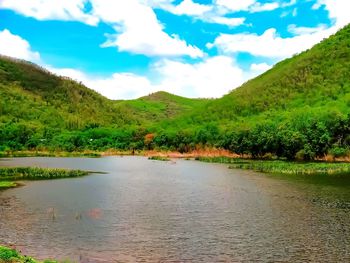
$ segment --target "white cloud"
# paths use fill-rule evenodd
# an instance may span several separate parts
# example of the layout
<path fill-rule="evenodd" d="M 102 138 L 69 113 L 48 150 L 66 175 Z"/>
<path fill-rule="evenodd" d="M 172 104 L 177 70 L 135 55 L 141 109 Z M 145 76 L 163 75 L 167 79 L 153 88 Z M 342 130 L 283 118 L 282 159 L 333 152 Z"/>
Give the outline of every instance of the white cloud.
<path fill-rule="evenodd" d="M 119 50 L 138 54 L 142 54 L 150 56 L 178 56 L 187 55 L 193 58 L 202 57 L 204 53 L 195 46 L 189 45 L 183 40 L 176 35 L 170 36 L 163 31 L 163 27 L 158 20 L 152 8 L 143 4 L 136 0 L 121 1 L 105 0 L 92 0 L 93 14 L 105 22 L 113 25 L 117 33 L 109 36 L 107 41 L 101 46 L 106 47 L 116 46 Z"/>
<path fill-rule="evenodd" d="M 62 0 L 58 1 L 36 0 L 29 1 L 25 0 L 0 0 L 0 8 L 11 9 L 21 14 L 35 18 L 39 20 L 62 20 L 79 21 L 91 25 L 97 25 L 100 20 L 110 25 L 116 30 L 116 34 L 109 37 L 103 47 L 109 47 L 114 46 L 123 51 L 150 56 L 189 56 L 193 58 L 203 57 L 203 52 L 196 47 L 188 44 L 177 36 L 171 36 L 164 32 L 163 26 L 158 20 L 152 8 L 144 3 L 140 0 L 117 1 L 111 0 L 89 0 L 90 9 L 87 13 L 84 6 L 89 2 L 86 0 Z M 197 4 L 193 3 L 194 6 L 198 8 Z"/>
<path fill-rule="evenodd" d="M 221 16 L 214 16 L 212 17 L 208 17 L 207 22 L 219 24 L 226 25 L 230 27 L 234 27 L 236 26 L 243 25 L 245 21 L 245 18 L 230 18 Z"/>
<path fill-rule="evenodd" d="M 9 9 L 13 10 L 16 12 L 25 16 L 32 17 L 38 20 L 58 20 L 75 21 L 79 21 L 91 25 L 96 25 L 99 19 L 83 11 L 85 6 L 86 0 L 62 0 L 58 1 L 36 0 L 0 0 L 0 8 Z"/>
<path fill-rule="evenodd" d="M 176 6 L 171 8 L 172 13 L 179 15 L 184 15 L 195 16 L 202 15 L 207 12 L 211 11 L 213 8 L 212 6 L 195 3 L 191 0 L 183 0 L 180 4 Z"/>
<path fill-rule="evenodd" d="M 40 58 L 40 56 L 38 52 L 36 52 L 32 51 L 29 43 L 25 40 L 19 36 L 17 35 L 12 34 L 9 30 L 5 29 L 2 31 L 0 31 L 0 54 L 1 54 L 21 59 L 28 60 L 35 62 L 39 62 Z"/>
<path fill-rule="evenodd" d="M 325 5 L 325 9 L 329 12 L 329 16 L 330 18 L 335 20 L 335 25 L 339 30 L 339 28 L 344 26 L 350 22 L 350 17 L 349 13 L 350 7 L 350 1 L 348 0 L 319 0 L 314 4 L 313 9 L 317 9 Z"/>
<path fill-rule="evenodd" d="M 105 78 L 95 77 L 89 76 L 80 71 L 72 69 L 56 69 L 51 67 L 50 70 L 60 75 L 67 76 L 76 80 L 81 81 L 90 88 L 111 99 L 134 99 L 156 91 L 165 91 L 179 95 L 189 97 L 219 97 L 227 93 L 247 80 L 247 75 L 236 64 L 232 58 L 223 56 L 219 56 L 210 58 L 198 63 L 192 64 L 166 59 L 159 61 L 152 66 L 149 74 L 158 75 L 158 81 L 151 81 L 148 77 L 129 73 L 116 73 L 109 77 Z"/>
<path fill-rule="evenodd" d="M 244 73 L 231 57 L 223 56 L 216 56 L 195 64 L 191 64 L 175 61 L 165 60 L 155 65 L 154 69 L 161 77 L 159 89 L 168 91 L 180 95 L 190 97 L 219 97 L 225 94 L 234 88 L 240 86 L 244 81 Z"/>
<path fill-rule="evenodd" d="M 250 12 L 255 13 L 253 12 L 258 12 L 271 11 L 276 9 L 279 8 L 279 3 L 273 2 L 275 3 L 267 3 L 263 4 L 256 2 L 258 3 L 253 4 L 250 8 Z"/>
<path fill-rule="evenodd" d="M 253 63 L 252 65 L 251 63 L 250 70 L 256 73 L 262 73 L 272 68 L 272 66 L 267 64 L 268 63 L 258 63 L 260 64 Z"/>
<path fill-rule="evenodd" d="M 210 48 L 217 47 L 222 53 L 227 54 L 241 52 L 246 52 L 256 56 L 260 56 L 281 59 L 288 57 L 310 48 L 317 43 L 333 34 L 342 27 L 350 22 L 350 17 L 348 13 L 350 9 L 350 1 L 346 0 L 320 0 L 312 7 L 315 9 L 319 8 L 323 5 L 329 13 L 329 17 L 334 20 L 334 25 L 328 28 L 324 25 L 319 25 L 313 28 L 309 27 L 301 27 L 294 25 L 290 25 L 287 30 L 296 36 L 283 38 L 278 35 L 276 29 L 272 28 L 266 30 L 263 34 L 259 35 L 252 33 L 226 34 L 222 34 L 217 37 L 213 43 L 208 43 L 206 47 Z M 281 5 L 281 7 L 291 6 L 295 4 L 295 0 Z M 297 9 L 293 9 L 293 13 L 295 13 Z"/>
<path fill-rule="evenodd" d="M 293 34 L 296 35 L 300 35 L 313 34 L 318 32 L 323 31 L 327 29 L 327 26 L 322 24 L 321 24 L 316 27 L 299 27 L 294 24 L 292 24 L 288 26 L 288 31 Z"/>
<path fill-rule="evenodd" d="M 234 12 L 241 11 L 245 11 L 249 9 L 249 7 L 256 3 L 256 0 L 216 0 L 215 3 L 217 6 L 225 8 L 232 12 L 233 10 Z"/>
<path fill-rule="evenodd" d="M 303 34 L 287 38 L 283 38 L 279 36 L 274 28 L 270 28 L 261 35 L 253 34 L 255 33 L 226 34 L 222 34 L 215 39 L 214 43 L 208 43 L 206 47 L 210 48 L 217 47 L 222 52 L 228 54 L 230 53 L 245 52 L 249 53 L 255 56 L 269 57 L 279 59 L 286 58 L 312 47 L 314 45 L 330 35 L 336 31 L 335 28 L 331 28 L 319 31 L 311 32 L 310 28 L 307 33 L 305 28 L 301 29 L 294 28 L 294 31 L 298 31 Z"/>

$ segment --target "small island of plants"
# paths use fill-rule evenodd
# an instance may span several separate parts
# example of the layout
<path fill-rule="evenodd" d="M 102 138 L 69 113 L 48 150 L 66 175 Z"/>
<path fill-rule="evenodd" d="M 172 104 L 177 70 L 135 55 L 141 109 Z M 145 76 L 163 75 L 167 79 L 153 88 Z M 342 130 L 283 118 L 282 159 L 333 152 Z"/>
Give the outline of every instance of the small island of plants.
<path fill-rule="evenodd" d="M 18 186 L 17 180 L 38 180 L 55 179 L 64 178 L 79 177 L 84 176 L 89 174 L 89 171 L 74 170 L 51 168 L 27 167 L 0 167 L 0 189 L 12 188 Z"/>

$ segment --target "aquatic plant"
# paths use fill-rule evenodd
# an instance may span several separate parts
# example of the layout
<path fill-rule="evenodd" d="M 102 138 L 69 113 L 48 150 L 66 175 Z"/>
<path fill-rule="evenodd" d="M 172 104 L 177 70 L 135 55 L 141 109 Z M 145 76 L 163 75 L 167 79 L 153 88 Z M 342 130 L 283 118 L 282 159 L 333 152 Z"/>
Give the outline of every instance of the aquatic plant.
<path fill-rule="evenodd" d="M 19 252 L 14 249 L 9 248 L 1 246 L 0 247 L 0 263 L 10 263 L 8 262 L 15 263 L 58 263 L 58 261 L 50 260 L 44 260 L 43 262 L 39 261 L 36 260 L 30 257 L 21 255 Z"/>
<path fill-rule="evenodd" d="M 84 176 L 90 173 L 86 171 L 76 170 L 72 170 L 52 168 L 27 167 L 0 167 L 0 181 L 4 181 L 27 180 L 36 180 L 51 179 L 66 178 L 73 177 L 77 177 Z"/>
<path fill-rule="evenodd" d="M 147 158 L 150 160 L 165 161 L 170 161 L 170 158 L 162 156 L 152 156 Z"/>
<path fill-rule="evenodd" d="M 269 173 L 279 174 L 302 175 L 346 175 L 350 174 L 350 163 L 334 162 L 333 163 L 327 162 L 296 162 L 277 160 L 254 160 L 234 158 L 220 157 L 215 157 L 211 158 L 207 157 L 196 158 L 197 160 L 205 162 L 220 163 L 230 164 L 229 169 L 248 169 L 260 172 Z"/>
<path fill-rule="evenodd" d="M 0 181 L 0 189 L 4 189 L 16 187 L 17 185 L 18 184 L 14 182 L 4 181 Z"/>

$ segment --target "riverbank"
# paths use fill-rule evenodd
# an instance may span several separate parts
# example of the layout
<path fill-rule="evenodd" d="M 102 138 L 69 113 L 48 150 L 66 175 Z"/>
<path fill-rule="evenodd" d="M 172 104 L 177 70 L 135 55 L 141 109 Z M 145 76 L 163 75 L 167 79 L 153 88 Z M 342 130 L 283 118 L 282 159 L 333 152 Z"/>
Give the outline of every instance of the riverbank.
<path fill-rule="evenodd" d="M 32 258 L 28 256 L 21 255 L 19 252 L 14 249 L 9 248 L 1 246 L 0 247 L 0 263 L 58 263 L 58 261 L 50 260 L 39 261 Z"/>
<path fill-rule="evenodd" d="M 200 157 L 196 159 L 203 162 L 230 164 L 229 165 L 229 169 L 244 169 L 253 170 L 259 172 L 275 174 L 302 175 L 322 175 L 337 176 L 350 175 L 350 163 L 340 162 L 299 162 L 293 161 L 271 160 L 255 160 L 234 158 L 220 157 Z"/>
<path fill-rule="evenodd" d="M 186 153 L 182 153 L 175 151 L 140 150 L 140 151 L 125 150 L 125 151 L 120 150 L 110 149 L 103 151 L 76 151 L 72 152 L 60 151 L 47 151 L 49 150 L 31 151 L 28 150 L 24 151 L 6 151 L 0 152 L 0 158 L 23 157 L 92 157 L 115 156 L 139 156 L 154 157 L 177 158 L 187 158 L 210 157 L 217 157 L 221 156 L 233 158 L 238 158 L 239 155 L 230 152 L 226 150 L 221 149 L 209 148 L 195 150 Z"/>
<path fill-rule="evenodd" d="M 252 159 L 248 156 L 243 156 L 243 157 L 225 150 L 219 149 L 208 148 L 204 149 L 196 150 L 187 153 L 183 153 L 171 151 L 158 151 L 154 150 L 142 151 L 121 151 L 112 149 L 101 152 L 84 151 L 80 152 L 68 152 L 56 151 L 52 152 L 48 151 L 30 151 L 0 152 L 0 158 L 13 157 L 90 157 L 119 156 L 144 156 L 151 160 L 168 161 L 174 158 L 193 159 L 205 162 L 220 163 L 230 164 L 229 168 L 242 169 L 248 169 L 266 173 L 312 175 L 316 174 L 337 175 L 343 175 L 350 174 L 350 161 L 342 159 L 336 159 L 327 157 L 311 162 L 290 161 L 269 159 L 259 160 Z M 2 188 L 13 187 L 14 184 L 2 182 L 3 186 Z"/>
<path fill-rule="evenodd" d="M 0 190 L 3 189 L 12 188 L 20 185 L 15 181 L 24 180 L 47 180 L 63 178 L 68 178 L 79 177 L 84 176 L 89 174 L 91 172 L 78 170 L 56 169 L 49 168 L 27 167 L 0 167 Z"/>

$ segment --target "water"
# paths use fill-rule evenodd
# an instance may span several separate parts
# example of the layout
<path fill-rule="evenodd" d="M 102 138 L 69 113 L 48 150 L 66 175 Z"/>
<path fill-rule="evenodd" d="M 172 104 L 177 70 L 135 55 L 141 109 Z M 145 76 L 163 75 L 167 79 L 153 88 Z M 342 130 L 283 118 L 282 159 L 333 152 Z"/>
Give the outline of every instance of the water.
<path fill-rule="evenodd" d="M 58 259 L 69 259 L 79 262 L 350 262 L 350 183 L 348 179 L 337 183 L 335 178 L 330 184 L 321 180 L 307 180 L 263 175 L 248 171 L 230 170 L 224 165 L 182 160 L 171 162 L 151 161 L 141 157 L 108 157 L 95 159 L 85 158 L 23 158 L 0 160 L 2 166 L 11 165 L 74 168 L 106 172 L 106 174 L 93 174 L 88 177 L 47 181 L 25 182 L 25 186 L 0 192 L 0 244 L 13 244 L 25 253 L 41 259 L 51 257 Z"/>

